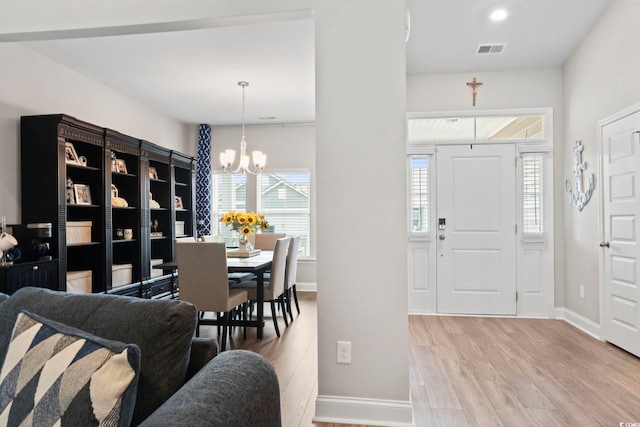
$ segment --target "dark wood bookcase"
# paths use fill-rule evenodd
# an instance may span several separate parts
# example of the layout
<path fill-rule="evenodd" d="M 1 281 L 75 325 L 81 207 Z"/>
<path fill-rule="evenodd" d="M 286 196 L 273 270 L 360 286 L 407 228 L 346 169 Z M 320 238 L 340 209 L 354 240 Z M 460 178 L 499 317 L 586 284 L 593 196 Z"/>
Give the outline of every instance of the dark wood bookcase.
<path fill-rule="evenodd" d="M 171 271 L 153 270 L 152 263 L 172 261 L 175 255 L 173 242 L 176 236 L 176 220 L 185 225 L 182 235 L 195 236 L 195 160 L 188 156 L 118 132 L 91 124 L 63 114 L 23 116 L 21 120 L 22 223 L 49 222 L 53 224 L 51 256 L 59 261 L 58 290 L 66 290 L 67 273 L 75 271 L 91 271 L 92 292 L 105 292 L 146 297 L 163 297 L 171 294 L 172 278 Z M 91 222 L 90 242 L 74 243 L 67 242 L 68 223 Z M 68 180 L 89 189 L 90 201 L 83 199 L 81 203 L 68 203 Z M 131 267 L 131 283 L 112 283 L 112 270 L 121 266 Z M 78 163 L 66 161 L 71 144 L 78 159 Z M 126 206 L 113 200 L 116 195 L 126 200 Z M 182 207 L 176 207 L 176 196 L 180 197 Z"/>

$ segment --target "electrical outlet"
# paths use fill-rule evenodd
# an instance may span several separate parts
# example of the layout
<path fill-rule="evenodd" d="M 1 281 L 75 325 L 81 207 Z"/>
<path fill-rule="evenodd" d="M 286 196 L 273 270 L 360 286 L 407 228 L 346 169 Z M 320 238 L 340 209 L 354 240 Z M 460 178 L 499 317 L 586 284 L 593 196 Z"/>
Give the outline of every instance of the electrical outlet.
<path fill-rule="evenodd" d="M 579 288 L 579 292 L 580 298 L 584 298 L 584 285 L 580 285 Z"/>
<path fill-rule="evenodd" d="M 343 341 L 337 341 L 337 363 L 344 364 L 351 364 L 351 342 Z"/>

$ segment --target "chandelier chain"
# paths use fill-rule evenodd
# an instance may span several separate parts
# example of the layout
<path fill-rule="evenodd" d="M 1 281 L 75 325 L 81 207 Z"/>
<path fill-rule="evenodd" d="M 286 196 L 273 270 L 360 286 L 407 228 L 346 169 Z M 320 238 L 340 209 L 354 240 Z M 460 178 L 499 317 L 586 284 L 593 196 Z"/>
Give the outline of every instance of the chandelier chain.
<path fill-rule="evenodd" d="M 248 82 L 243 81 L 239 83 L 242 87 L 242 141 L 245 141 L 245 88 L 248 84 Z"/>

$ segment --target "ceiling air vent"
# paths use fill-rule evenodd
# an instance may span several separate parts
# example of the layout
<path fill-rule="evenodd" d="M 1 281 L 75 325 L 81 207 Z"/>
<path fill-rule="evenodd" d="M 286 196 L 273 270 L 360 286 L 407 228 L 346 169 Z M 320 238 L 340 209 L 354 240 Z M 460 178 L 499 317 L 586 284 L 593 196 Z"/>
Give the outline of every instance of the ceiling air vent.
<path fill-rule="evenodd" d="M 480 44 L 478 47 L 476 54 L 479 55 L 494 54 L 498 54 L 502 53 L 506 45 L 506 43 L 499 43 L 495 44 Z"/>

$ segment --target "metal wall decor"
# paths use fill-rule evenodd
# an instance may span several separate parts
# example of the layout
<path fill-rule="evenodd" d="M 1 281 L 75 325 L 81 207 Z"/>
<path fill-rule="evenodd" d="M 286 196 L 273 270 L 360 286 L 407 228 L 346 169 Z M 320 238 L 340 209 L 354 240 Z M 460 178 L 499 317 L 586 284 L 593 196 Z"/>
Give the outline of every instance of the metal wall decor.
<path fill-rule="evenodd" d="M 577 140 L 572 150 L 574 154 L 574 169 L 572 170 L 575 180 L 574 186 L 575 194 L 572 189 L 568 178 L 565 182 L 565 190 L 569 196 L 571 205 L 576 207 L 580 212 L 590 199 L 592 195 L 594 187 L 594 181 L 593 174 L 588 175 L 588 185 L 586 189 L 584 189 L 583 182 L 583 174 L 587 167 L 587 163 L 582 161 L 582 154 L 584 147 L 581 140 Z"/>

